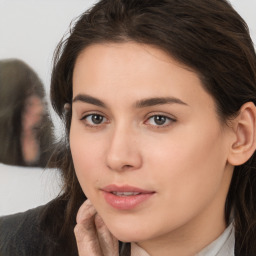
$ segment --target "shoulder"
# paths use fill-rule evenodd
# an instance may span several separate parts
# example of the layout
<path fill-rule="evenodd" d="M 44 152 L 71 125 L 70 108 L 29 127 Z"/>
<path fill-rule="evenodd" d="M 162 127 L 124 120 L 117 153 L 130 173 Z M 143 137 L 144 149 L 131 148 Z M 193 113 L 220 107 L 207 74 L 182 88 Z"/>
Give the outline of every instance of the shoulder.
<path fill-rule="evenodd" d="M 43 232 L 40 227 L 40 221 L 39 221 L 41 213 L 46 206 L 42 206 L 29 210 L 23 213 L 19 213 L 7 216 L 0 217 L 0 256 L 12 256 L 43 255 L 50 255 L 46 253 L 48 249 L 54 246 L 54 242 L 47 236 Z"/>

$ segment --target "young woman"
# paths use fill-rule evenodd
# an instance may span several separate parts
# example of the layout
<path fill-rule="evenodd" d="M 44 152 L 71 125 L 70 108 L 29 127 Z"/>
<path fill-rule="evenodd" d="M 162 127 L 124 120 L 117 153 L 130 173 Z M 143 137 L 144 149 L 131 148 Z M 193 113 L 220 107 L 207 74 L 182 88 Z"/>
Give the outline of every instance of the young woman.
<path fill-rule="evenodd" d="M 73 28 L 69 37 L 60 44 L 57 52 L 52 76 L 51 95 L 53 107 L 66 124 L 66 139 L 52 159 L 62 169 L 65 186 L 62 195 L 48 205 L 18 215 L 2 218 L 0 241 L 1 255 L 151 255 L 180 255 L 184 256 L 199 255 L 222 255 L 251 256 L 256 254 L 256 162 L 255 158 L 256 138 L 256 55 L 246 24 L 226 0 L 189 0 L 185 1 L 163 0 L 136 1 L 132 0 L 102 0 L 82 15 Z"/>
<path fill-rule="evenodd" d="M 0 141 L 0 162 L 11 165 L 26 166 L 37 166 L 44 167 L 46 166 L 51 153 L 53 142 L 52 123 L 48 115 L 46 106 L 44 102 L 45 94 L 44 87 L 37 74 L 27 64 L 20 60 L 16 59 L 6 59 L 0 61 Z"/>

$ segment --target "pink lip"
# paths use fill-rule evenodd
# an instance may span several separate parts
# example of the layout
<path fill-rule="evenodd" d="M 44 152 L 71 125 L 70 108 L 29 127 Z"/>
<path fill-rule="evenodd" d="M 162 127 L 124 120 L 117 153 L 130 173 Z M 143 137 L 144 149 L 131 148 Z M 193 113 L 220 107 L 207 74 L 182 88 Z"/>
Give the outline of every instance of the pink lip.
<path fill-rule="evenodd" d="M 148 199 L 153 195 L 154 195 L 155 191 L 151 191 L 127 185 L 121 186 L 113 185 L 109 185 L 101 189 L 103 193 L 106 202 L 109 204 L 113 207 L 120 210 L 129 210 L 134 208 Z M 121 195 L 123 196 L 112 194 L 116 192 L 129 192 L 140 193 L 136 195 Z"/>

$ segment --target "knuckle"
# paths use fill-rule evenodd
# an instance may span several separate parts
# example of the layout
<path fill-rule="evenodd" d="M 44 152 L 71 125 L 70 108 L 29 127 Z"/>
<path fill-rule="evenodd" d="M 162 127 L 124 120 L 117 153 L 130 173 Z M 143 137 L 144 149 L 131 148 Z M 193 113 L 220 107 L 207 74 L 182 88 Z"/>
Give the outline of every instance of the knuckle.
<path fill-rule="evenodd" d="M 74 233 L 77 240 L 80 241 L 82 238 L 83 240 L 84 232 L 80 226 L 78 225 L 76 225 L 74 229 Z"/>

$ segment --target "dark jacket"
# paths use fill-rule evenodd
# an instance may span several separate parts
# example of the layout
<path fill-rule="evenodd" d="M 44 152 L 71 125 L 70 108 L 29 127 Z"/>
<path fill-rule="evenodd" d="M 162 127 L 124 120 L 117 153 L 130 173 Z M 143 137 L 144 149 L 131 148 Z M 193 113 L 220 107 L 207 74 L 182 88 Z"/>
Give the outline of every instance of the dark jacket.
<path fill-rule="evenodd" d="M 0 219 L 0 256 L 41 256 L 54 255 L 50 252 L 55 246 L 55 242 L 47 236 L 41 230 L 39 224 L 39 217 L 40 213 L 44 206 L 40 206 L 40 207 L 30 210 L 24 213 L 20 213 L 2 217 Z"/>
<path fill-rule="evenodd" d="M 77 251 L 72 250 L 68 249 L 68 241 L 58 242 L 54 237 L 49 235 L 42 229 L 41 220 L 41 214 L 44 210 L 49 204 L 47 205 L 38 207 L 34 209 L 21 213 L 0 217 L 0 256 L 73 256 L 77 255 Z M 120 244 L 120 255 L 125 256 L 130 255 L 130 248 L 129 244 Z"/>

